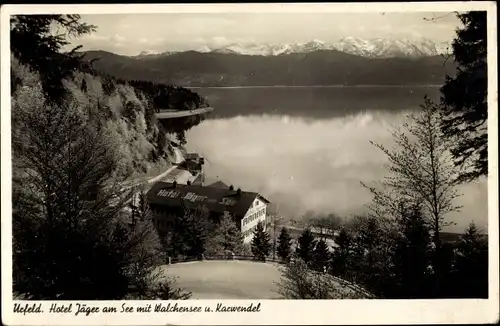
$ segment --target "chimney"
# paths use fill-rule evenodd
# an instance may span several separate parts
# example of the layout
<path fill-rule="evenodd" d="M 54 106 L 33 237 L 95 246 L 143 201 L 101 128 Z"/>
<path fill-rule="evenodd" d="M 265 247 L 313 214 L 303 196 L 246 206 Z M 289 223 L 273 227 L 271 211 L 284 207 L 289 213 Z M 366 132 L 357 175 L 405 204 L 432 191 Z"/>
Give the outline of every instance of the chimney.
<path fill-rule="evenodd" d="M 229 188 L 230 191 L 233 191 L 234 189 L 233 185 L 230 185 Z"/>
<path fill-rule="evenodd" d="M 173 188 L 176 188 L 177 184 L 176 180 L 174 180 L 172 184 Z"/>
<path fill-rule="evenodd" d="M 240 195 L 241 194 L 241 190 L 239 187 L 237 190 L 237 195 Z"/>
<path fill-rule="evenodd" d="M 191 186 L 191 181 L 189 179 L 187 182 L 188 187 L 190 184 Z"/>

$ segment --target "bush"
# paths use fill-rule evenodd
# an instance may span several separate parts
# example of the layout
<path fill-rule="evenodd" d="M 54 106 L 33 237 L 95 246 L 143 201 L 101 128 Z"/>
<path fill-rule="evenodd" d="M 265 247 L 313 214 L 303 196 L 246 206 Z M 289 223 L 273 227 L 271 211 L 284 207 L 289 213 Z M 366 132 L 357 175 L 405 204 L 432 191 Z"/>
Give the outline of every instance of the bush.
<path fill-rule="evenodd" d="M 366 298 L 370 296 L 365 293 L 347 285 L 335 280 L 331 275 L 316 272 L 308 268 L 307 264 L 301 258 L 294 257 L 287 265 L 281 268 L 281 278 L 278 284 L 278 293 L 286 299 L 351 299 Z"/>

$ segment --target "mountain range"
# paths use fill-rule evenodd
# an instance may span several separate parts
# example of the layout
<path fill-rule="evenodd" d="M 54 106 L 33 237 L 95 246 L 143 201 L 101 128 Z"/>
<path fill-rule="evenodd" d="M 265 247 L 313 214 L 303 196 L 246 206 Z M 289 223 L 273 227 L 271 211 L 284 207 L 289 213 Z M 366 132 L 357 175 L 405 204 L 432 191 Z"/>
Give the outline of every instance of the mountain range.
<path fill-rule="evenodd" d="M 277 44 L 258 44 L 254 43 L 244 44 L 233 43 L 223 47 L 211 47 L 207 45 L 190 50 L 202 53 L 216 53 L 245 55 L 276 56 L 297 53 L 307 53 L 322 50 L 337 50 L 342 52 L 366 57 L 375 58 L 406 57 L 419 57 L 440 55 L 449 53 L 450 44 L 446 43 L 437 43 L 425 38 L 413 39 L 386 39 L 382 38 L 366 39 L 351 37 L 345 37 L 334 43 L 329 43 L 319 40 L 314 40 L 303 43 Z M 152 51 L 144 51 L 134 58 L 140 59 L 161 56 L 167 56 L 177 52 L 165 52 L 159 53 Z"/>
<path fill-rule="evenodd" d="M 144 60 L 103 51 L 88 51 L 85 56 L 88 60 L 99 58 L 93 64 L 94 68 L 115 77 L 127 80 L 142 80 L 165 84 L 173 84 L 189 87 L 265 86 L 304 86 L 337 85 L 351 86 L 356 85 L 439 85 L 444 82 L 446 74 L 452 75 L 455 69 L 453 60 L 446 60 L 441 56 L 373 58 L 350 54 L 336 50 L 313 50 L 306 53 L 294 53 L 269 56 L 245 55 L 232 53 L 208 52 L 204 53 L 192 51 L 174 53 L 167 55 L 149 55 Z"/>

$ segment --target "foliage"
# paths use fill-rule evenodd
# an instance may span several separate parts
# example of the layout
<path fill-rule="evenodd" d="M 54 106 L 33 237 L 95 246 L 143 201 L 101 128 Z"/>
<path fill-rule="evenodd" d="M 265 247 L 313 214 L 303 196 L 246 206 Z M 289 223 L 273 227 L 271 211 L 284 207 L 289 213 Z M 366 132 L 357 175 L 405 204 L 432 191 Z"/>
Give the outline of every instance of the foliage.
<path fill-rule="evenodd" d="M 77 108 L 77 104 L 71 102 L 58 105 L 47 103 L 40 88 L 33 88 L 27 93 L 22 91 L 19 97 L 13 99 L 12 111 L 13 185 L 13 240 L 14 290 L 34 299 L 119 299 L 126 295 L 131 284 L 138 281 L 131 269 L 132 265 L 139 259 L 136 253 L 145 240 L 145 233 L 129 229 L 129 223 L 120 217 L 122 208 L 129 197 L 128 192 L 119 191 L 118 181 L 110 178 L 116 165 L 117 150 L 110 146 L 109 139 L 91 124 L 87 124 Z"/>
<path fill-rule="evenodd" d="M 336 246 L 331 258 L 331 264 L 329 272 L 333 275 L 348 280 L 354 279 L 352 273 L 359 270 L 358 265 L 362 258 L 362 253 L 358 250 L 354 241 L 354 237 L 346 227 L 342 227 L 338 235 L 335 239 Z"/>
<path fill-rule="evenodd" d="M 69 44 L 68 37 L 88 34 L 94 27 L 81 22 L 78 15 L 31 15 L 13 17 L 11 21 L 11 43 L 13 55 L 11 59 L 12 102 L 13 212 L 13 245 L 14 291 L 33 299 L 91 299 L 110 300 L 127 298 L 186 298 L 190 295 L 179 289 L 173 290 L 171 280 L 160 282 L 153 266 L 163 261 L 159 238 L 152 225 L 151 217 L 143 193 L 139 197 L 139 204 L 133 203 L 130 214 L 124 210 L 134 189 L 123 190 L 123 181 L 136 171 L 145 171 L 159 133 L 164 133 L 165 129 L 153 121 L 146 121 L 145 108 L 147 104 L 143 95 L 128 85 L 120 85 L 112 79 L 97 76 L 75 53 L 76 49 L 62 54 L 63 48 Z M 63 33 L 54 36 L 53 27 L 62 27 Z"/>
<path fill-rule="evenodd" d="M 330 262 L 330 251 L 328 250 L 328 246 L 325 240 L 321 239 L 317 242 L 313 252 L 312 257 L 311 267 L 315 270 L 321 272 L 322 272 L 326 269 Z"/>
<path fill-rule="evenodd" d="M 11 18 L 11 35 L 12 63 L 11 68 L 12 96 L 17 96 L 16 91 L 22 86 L 38 87 L 29 80 L 34 78 L 41 83 L 44 97 L 48 101 L 60 104 L 68 98 L 79 103 L 79 109 L 94 123 L 106 130 L 122 150 L 123 154 L 115 174 L 123 176 L 134 172 L 140 174 L 147 172 L 159 160 L 169 159 L 169 142 L 164 133 L 181 133 L 202 121 L 203 117 L 198 116 L 175 119 L 175 123 L 158 123 L 155 114 L 158 97 L 165 104 L 175 101 L 170 104 L 173 108 L 183 108 L 190 109 L 207 104 L 203 97 L 189 90 L 180 87 L 159 85 L 138 81 L 134 82 L 134 86 L 92 69 L 93 60 L 88 60 L 77 53 L 78 47 L 68 52 L 63 52 L 70 43 L 70 38 L 84 35 L 95 31 L 95 27 L 82 22 L 79 15 L 18 15 Z M 154 93 L 158 88 L 167 90 L 170 95 L 166 98 Z"/>
<path fill-rule="evenodd" d="M 457 181 L 466 182 L 476 179 L 481 176 L 486 176 L 488 172 L 488 153 L 487 120 L 488 116 L 487 101 L 487 30 L 486 11 L 474 11 L 457 15 L 464 26 L 456 31 L 456 37 L 453 42 L 453 56 L 457 65 L 455 77 L 446 76 L 446 81 L 441 89 L 442 97 L 441 111 L 443 115 L 441 125 L 444 136 L 451 140 L 451 151 L 456 165 L 462 168 Z"/>
<path fill-rule="evenodd" d="M 155 107 L 157 111 L 164 109 L 189 110 L 208 106 L 206 99 L 194 92 L 188 89 L 182 87 L 155 83 L 147 81 L 132 80 L 127 82 L 135 88 L 142 91 L 152 102 L 153 107 Z"/>
<path fill-rule="evenodd" d="M 264 261 L 269 254 L 271 249 L 270 237 L 268 233 L 264 229 L 264 224 L 260 221 L 259 221 L 254 231 L 253 238 L 251 244 L 251 249 L 253 254 L 256 259 Z"/>
<path fill-rule="evenodd" d="M 209 236 L 207 240 L 207 254 L 212 255 L 221 255 L 228 251 L 236 253 L 241 253 L 243 250 L 243 237 L 239 229 L 236 224 L 231 215 L 225 213 L 213 231 Z"/>
<path fill-rule="evenodd" d="M 76 70 L 84 68 L 82 57 L 75 53 L 80 47 L 75 48 L 68 52 L 64 53 L 61 52 L 63 48 L 70 44 L 68 38 L 81 36 L 95 31 L 96 27 L 82 22 L 81 21 L 80 15 L 70 15 L 16 15 L 11 17 L 10 25 L 11 33 L 11 50 L 15 57 L 19 59 L 22 64 L 26 65 L 41 75 L 42 88 L 47 97 L 47 101 L 57 101 L 59 104 L 65 93 L 65 89 L 62 83 L 62 80 L 71 76 Z M 53 34 L 52 28 L 57 28 L 57 34 Z"/>
<path fill-rule="evenodd" d="M 429 295 L 425 290 L 429 276 L 428 269 L 430 262 L 429 251 L 430 253 L 430 235 L 420 208 L 417 204 L 415 207 L 406 207 L 403 216 L 398 221 L 400 234 L 396 240 L 395 249 L 392 256 L 394 273 L 394 284 L 390 289 L 386 290 L 391 297 L 406 298 L 423 298 Z"/>
<path fill-rule="evenodd" d="M 174 287 L 175 283 L 175 279 L 171 278 L 170 279 L 164 280 L 158 283 L 158 285 L 152 289 L 151 293 L 148 297 L 149 300 L 153 299 L 164 300 L 186 300 L 191 299 L 192 293 L 184 290 L 185 289 Z"/>
<path fill-rule="evenodd" d="M 312 261 L 313 251 L 316 245 L 316 241 L 314 236 L 309 228 L 306 228 L 298 239 L 298 244 L 296 248 L 296 253 L 298 257 L 308 264 Z"/>
<path fill-rule="evenodd" d="M 488 244 L 483 235 L 479 233 L 474 223 L 471 223 L 462 236 L 458 245 L 454 268 L 453 279 L 462 284 L 461 291 L 457 294 L 461 297 L 470 298 L 488 298 Z"/>
<path fill-rule="evenodd" d="M 280 232 L 280 234 L 278 238 L 278 242 L 277 253 L 281 260 L 285 262 L 289 261 L 291 257 L 291 248 L 292 240 L 290 235 L 285 227 L 283 227 Z"/>
<path fill-rule="evenodd" d="M 379 219 L 369 216 L 358 216 L 350 221 L 348 227 L 351 237 L 351 252 L 352 256 L 349 261 L 351 269 L 347 272 L 347 279 L 363 286 L 375 294 L 380 295 L 382 291 L 386 286 L 387 279 L 390 274 L 388 271 L 390 268 L 390 261 L 386 258 L 390 256 L 393 237 L 392 230 L 385 229 L 383 224 Z"/>
<path fill-rule="evenodd" d="M 199 257 L 205 253 L 207 237 L 211 229 L 211 226 L 209 222 L 209 211 L 204 207 L 198 207 L 190 208 L 186 207 L 181 215 L 176 218 L 173 231 L 175 241 L 174 246 L 180 249 L 179 251 L 173 253 L 173 258 L 180 254 L 187 257 Z"/>
<path fill-rule="evenodd" d="M 345 285 L 338 282 L 328 274 L 319 273 L 308 268 L 307 263 L 297 257 L 293 259 L 286 266 L 281 268 L 281 278 L 277 285 L 278 289 L 277 292 L 286 299 L 354 299 L 366 297 L 365 295 L 354 290 Z"/>
<path fill-rule="evenodd" d="M 439 235 L 442 228 L 450 224 L 443 219 L 446 214 L 461 209 L 452 202 L 460 195 L 456 190 L 454 181 L 456 174 L 448 149 L 449 145 L 446 141 L 439 126 L 440 118 L 438 107 L 426 98 L 420 113 L 409 115 L 410 121 L 404 124 L 402 129 L 398 128 L 393 131 L 393 136 L 395 143 L 395 148 L 390 150 L 379 144 L 373 144 L 383 151 L 389 161 L 386 167 L 391 175 L 386 177 L 380 184 L 380 189 L 363 185 L 370 190 L 374 197 L 371 207 L 372 216 L 390 222 L 402 214 L 402 208 L 401 203 L 406 202 L 422 205 L 422 213 L 426 219 L 427 224 L 434 234 L 434 243 L 437 249 L 440 245 L 440 239 Z"/>

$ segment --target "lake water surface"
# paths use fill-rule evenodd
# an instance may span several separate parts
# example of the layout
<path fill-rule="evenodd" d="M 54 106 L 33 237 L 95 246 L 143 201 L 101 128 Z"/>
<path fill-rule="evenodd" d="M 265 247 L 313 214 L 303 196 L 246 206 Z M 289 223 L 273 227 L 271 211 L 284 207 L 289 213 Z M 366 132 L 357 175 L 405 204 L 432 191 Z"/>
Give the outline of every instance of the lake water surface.
<path fill-rule="evenodd" d="M 392 141 L 389 130 L 403 122 L 406 113 L 418 110 L 425 94 L 435 101 L 439 99 L 439 87 L 260 87 L 244 88 L 198 88 L 193 90 L 206 97 L 215 110 L 208 119 L 187 132 L 188 148 L 202 154 L 208 159 L 205 168 L 208 182 L 218 180 L 246 190 L 258 192 L 279 205 L 280 213 L 289 218 L 299 218 L 308 211 L 323 213 L 335 213 L 344 217 L 363 212 L 371 198 L 369 193 L 360 185 L 360 181 L 370 183 L 381 179 L 387 173 L 383 166 L 386 161 L 385 156 L 368 142 L 373 141 L 391 147 Z M 449 218 L 458 224 L 449 231 L 462 231 L 472 219 L 484 230 L 487 226 L 487 183 L 483 180 L 479 183 L 464 185 L 460 190 L 465 194 L 456 202 L 464 206 L 461 213 L 450 214 Z"/>

